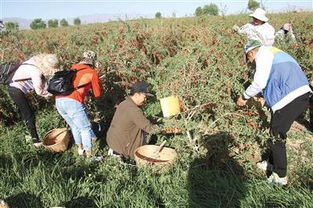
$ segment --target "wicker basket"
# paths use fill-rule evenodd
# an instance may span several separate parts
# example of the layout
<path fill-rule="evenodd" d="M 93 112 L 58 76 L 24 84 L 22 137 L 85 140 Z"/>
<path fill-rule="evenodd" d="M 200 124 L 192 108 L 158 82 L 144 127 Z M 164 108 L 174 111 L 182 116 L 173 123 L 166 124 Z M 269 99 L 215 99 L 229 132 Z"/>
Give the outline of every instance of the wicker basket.
<path fill-rule="evenodd" d="M 71 134 L 69 130 L 66 128 L 58 128 L 50 131 L 46 134 L 43 140 L 43 146 L 48 150 L 54 152 L 62 152 L 66 150 L 68 146 L 69 142 L 71 138 Z"/>
<path fill-rule="evenodd" d="M 175 150 L 171 148 L 165 147 L 162 148 L 160 152 L 156 152 L 159 150 L 159 146 L 153 145 L 145 145 L 136 149 L 134 155 L 137 167 L 152 167 L 156 169 L 161 169 L 166 170 L 170 168 L 174 164 L 177 154 Z"/>

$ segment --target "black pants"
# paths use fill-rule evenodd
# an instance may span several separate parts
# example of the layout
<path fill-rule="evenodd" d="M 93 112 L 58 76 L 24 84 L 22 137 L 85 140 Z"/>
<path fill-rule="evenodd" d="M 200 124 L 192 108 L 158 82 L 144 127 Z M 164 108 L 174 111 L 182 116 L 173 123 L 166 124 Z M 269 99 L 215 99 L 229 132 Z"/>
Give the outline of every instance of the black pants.
<path fill-rule="evenodd" d="M 12 99 L 17 106 L 20 111 L 22 118 L 26 124 L 27 127 L 31 135 L 31 137 L 37 139 L 35 140 L 39 140 L 39 139 L 36 128 L 35 121 L 35 117 L 34 112 L 30 105 L 29 104 L 27 99 L 25 95 L 21 90 L 14 87 L 10 87 L 9 85 L 8 90 L 9 94 Z"/>
<path fill-rule="evenodd" d="M 287 105 L 281 109 L 276 111 L 272 114 L 271 121 L 271 127 L 270 131 L 271 137 L 268 141 L 268 148 L 266 152 L 262 156 L 264 160 L 268 160 L 273 166 L 273 172 L 277 173 L 281 177 L 285 177 L 287 174 L 287 159 L 286 148 L 285 143 L 286 145 L 287 134 L 292 124 L 299 116 L 301 114 L 305 111 L 309 104 L 309 93 L 307 93 L 297 98 Z"/>

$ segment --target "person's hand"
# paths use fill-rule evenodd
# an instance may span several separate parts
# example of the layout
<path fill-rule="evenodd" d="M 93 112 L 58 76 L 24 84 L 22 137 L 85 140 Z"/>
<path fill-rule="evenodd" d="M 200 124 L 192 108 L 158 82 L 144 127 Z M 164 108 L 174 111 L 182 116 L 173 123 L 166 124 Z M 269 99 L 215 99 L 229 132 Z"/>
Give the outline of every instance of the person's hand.
<path fill-rule="evenodd" d="M 54 97 L 54 95 L 50 93 L 48 93 L 44 96 L 42 97 L 44 97 L 46 101 L 51 102 L 49 101 L 53 101 Z"/>
<path fill-rule="evenodd" d="M 162 132 L 166 134 L 177 134 L 182 133 L 182 129 L 181 129 L 178 127 L 174 127 L 172 128 L 168 127 L 162 130 Z"/>
<path fill-rule="evenodd" d="M 236 104 L 241 107 L 246 105 L 247 101 L 248 100 L 246 100 L 242 98 L 244 97 L 240 96 L 237 101 Z"/>
<path fill-rule="evenodd" d="M 237 32 L 240 28 L 238 27 L 240 26 L 235 25 L 232 27 L 233 31 Z"/>

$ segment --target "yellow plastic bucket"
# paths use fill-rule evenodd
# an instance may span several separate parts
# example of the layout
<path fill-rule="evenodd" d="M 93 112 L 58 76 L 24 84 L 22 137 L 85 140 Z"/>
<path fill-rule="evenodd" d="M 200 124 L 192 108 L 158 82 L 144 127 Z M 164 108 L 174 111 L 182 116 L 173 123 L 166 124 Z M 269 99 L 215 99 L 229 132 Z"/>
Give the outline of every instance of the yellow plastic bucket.
<path fill-rule="evenodd" d="M 180 110 L 179 100 L 177 96 L 168 96 L 170 97 L 162 98 L 160 100 L 162 112 L 164 117 L 169 117 L 177 114 L 181 111 Z"/>

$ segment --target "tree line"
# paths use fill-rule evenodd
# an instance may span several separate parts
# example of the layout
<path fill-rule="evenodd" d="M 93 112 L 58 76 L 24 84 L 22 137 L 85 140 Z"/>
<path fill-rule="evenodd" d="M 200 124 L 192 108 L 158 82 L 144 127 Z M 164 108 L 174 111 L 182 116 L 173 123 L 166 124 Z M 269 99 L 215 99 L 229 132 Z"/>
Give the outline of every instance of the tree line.
<path fill-rule="evenodd" d="M 63 18 L 59 21 L 58 19 L 51 19 L 46 22 L 40 18 L 37 18 L 32 21 L 30 25 L 30 28 L 35 30 L 36 29 L 54 28 L 61 26 L 61 27 L 65 27 L 69 26 L 69 24 L 67 20 Z M 221 10 L 224 10 L 219 8 L 216 4 L 212 3 L 211 4 L 203 6 L 204 7 L 197 7 L 194 14 L 196 16 L 201 16 L 212 15 L 216 16 L 220 13 L 224 14 L 226 12 Z M 7 31 L 15 31 L 19 29 L 19 27 L 18 23 L 14 22 L 8 22 L 4 24 Z M 255 9 L 260 7 L 260 3 L 255 0 L 249 0 L 248 3 L 247 8 L 250 10 L 255 10 Z M 79 18 L 75 18 L 73 22 L 74 25 L 81 25 L 81 21 Z M 160 11 L 155 14 L 155 18 L 162 18 L 162 15 Z"/>
<path fill-rule="evenodd" d="M 63 18 L 60 21 L 56 19 L 52 19 L 48 20 L 47 25 L 45 21 L 40 18 L 36 18 L 38 19 L 35 19 L 31 22 L 30 27 L 32 29 L 45 29 L 47 26 L 48 23 L 48 28 L 56 28 L 60 26 L 62 27 L 66 27 L 70 25 L 69 24 L 67 20 Z M 73 22 L 74 25 L 81 25 L 81 20 L 79 18 L 75 18 Z"/>
<path fill-rule="evenodd" d="M 226 5 L 224 8 L 219 8 L 216 4 L 212 3 L 211 4 L 203 6 L 204 7 L 197 7 L 194 13 L 195 16 L 204 16 L 211 15 L 216 16 L 220 14 L 220 12 L 223 16 L 226 13 L 225 8 L 226 10 Z M 260 7 L 260 3 L 255 0 L 249 0 L 248 3 L 247 8 L 252 11 Z M 155 18 L 161 18 L 162 16 L 161 12 L 157 12 L 155 15 Z M 265 5 L 261 5 L 262 7 Z M 222 5 L 220 6 L 222 7 Z"/>
<path fill-rule="evenodd" d="M 223 9 L 227 9 L 225 8 L 227 7 L 220 9 L 216 4 L 212 3 L 211 4 L 203 6 L 204 7 L 197 7 L 194 14 L 196 15 L 194 16 L 199 16 L 212 15 L 216 16 L 220 14 L 218 13 L 222 13 L 222 14 L 226 13 L 226 11 L 222 11 Z M 252 11 L 260 7 L 260 3 L 255 0 L 249 0 L 248 3 L 247 8 Z"/>
<path fill-rule="evenodd" d="M 35 18 L 30 24 L 30 28 L 35 30 L 38 29 L 53 28 L 62 27 L 66 27 L 70 25 L 66 19 L 64 19 L 64 18 L 59 21 L 58 19 L 51 19 L 46 22 L 40 18 Z M 6 31 L 15 31 L 19 30 L 19 24 L 16 22 L 7 22 L 3 25 L 5 25 Z M 81 21 L 79 18 L 75 18 L 73 21 L 73 25 L 79 26 L 80 24 L 81 26 Z"/>

